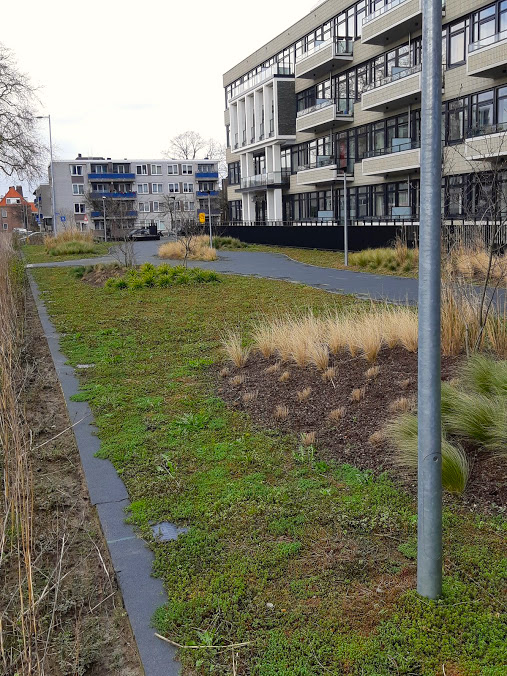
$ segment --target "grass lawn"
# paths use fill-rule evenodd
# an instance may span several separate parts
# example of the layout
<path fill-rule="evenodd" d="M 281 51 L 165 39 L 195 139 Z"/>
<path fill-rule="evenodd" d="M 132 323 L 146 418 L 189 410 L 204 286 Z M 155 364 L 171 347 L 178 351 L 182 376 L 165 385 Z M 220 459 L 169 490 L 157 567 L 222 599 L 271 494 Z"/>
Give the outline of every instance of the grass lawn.
<path fill-rule="evenodd" d="M 79 259 L 86 259 L 106 255 L 111 247 L 111 243 L 102 242 L 94 243 L 94 252 L 85 254 L 81 253 L 72 255 L 55 256 L 48 253 L 44 245 L 24 245 L 22 248 L 23 255 L 25 256 L 27 263 L 32 264 L 41 263 L 58 262 Z"/>
<path fill-rule="evenodd" d="M 500 676 L 506 673 L 506 631 L 502 589 L 507 571 L 503 554 L 505 523 L 501 518 L 460 512 L 450 499 L 445 510 L 445 578 L 443 599 L 435 603 L 420 599 L 415 592 L 416 517 L 414 500 L 387 476 L 319 460 L 318 454 L 300 448 L 296 436 L 254 426 L 247 415 L 228 408 L 217 395 L 212 366 L 221 360 L 220 339 L 225 327 L 247 327 L 260 315 L 311 307 L 318 310 L 341 308 L 355 300 L 284 282 L 226 276 L 218 283 L 125 291 L 93 287 L 73 278 L 66 269 L 34 270 L 58 329 L 64 334 L 62 346 L 72 364 L 96 364 L 83 374 L 81 397 L 90 401 L 97 418 L 103 456 L 111 459 L 127 486 L 132 500 L 130 517 L 155 550 L 154 572 L 163 579 L 169 600 L 154 616 L 156 630 L 179 644 L 203 646 L 180 651 L 184 675 L 321 676 L 325 674 L 449 676 Z M 190 529 L 174 543 L 154 542 L 149 525 L 166 519 Z M 234 650 L 206 647 L 247 643 Z"/>
<path fill-rule="evenodd" d="M 397 267 L 393 270 L 381 265 L 373 268 L 369 265 L 352 264 L 355 254 L 351 254 L 351 263 L 346 269 L 344 263 L 344 254 L 341 252 L 337 252 L 318 249 L 312 249 L 289 247 L 251 244 L 246 247 L 249 250 L 284 254 L 297 261 L 317 266 L 338 269 L 345 269 L 362 272 L 370 272 L 376 274 L 385 274 L 406 277 L 417 277 L 417 269 L 411 268 L 408 270 Z"/>

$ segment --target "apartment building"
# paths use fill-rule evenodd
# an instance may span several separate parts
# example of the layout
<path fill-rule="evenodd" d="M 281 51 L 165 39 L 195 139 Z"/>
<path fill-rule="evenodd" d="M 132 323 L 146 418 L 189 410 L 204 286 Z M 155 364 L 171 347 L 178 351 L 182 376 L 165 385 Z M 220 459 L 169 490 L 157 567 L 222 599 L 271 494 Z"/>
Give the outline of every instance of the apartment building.
<path fill-rule="evenodd" d="M 208 193 L 211 199 L 211 217 L 218 213 L 219 178 L 217 161 L 211 160 L 178 160 L 116 159 L 100 157 L 85 157 L 80 154 L 75 160 L 55 161 L 53 165 L 56 221 L 57 231 L 73 225 L 83 230 L 93 230 L 103 237 L 105 221 L 109 236 L 115 237 L 116 231 L 139 227 L 156 226 L 161 232 L 174 230 L 190 217 L 194 219 L 201 210 L 208 220 Z M 36 193 L 44 194 L 43 186 L 39 186 Z M 49 194 L 51 195 L 51 169 Z"/>
<path fill-rule="evenodd" d="M 224 74 L 227 142 L 229 219 L 233 222 L 287 222 L 343 220 L 345 202 L 350 220 L 358 224 L 419 220 L 421 104 L 422 0 L 326 0 L 295 24 Z M 443 7 L 443 59 L 442 70 L 443 104 L 443 208 L 447 217 L 455 219 L 482 219 L 507 211 L 502 164 L 507 152 L 507 0 L 445 0 Z"/>
<path fill-rule="evenodd" d="M 16 229 L 31 229 L 35 224 L 35 217 L 36 211 L 34 203 L 26 200 L 23 195 L 23 188 L 20 186 L 11 186 L 7 192 L 0 200 L 0 232 L 11 232 Z"/>
<path fill-rule="evenodd" d="M 41 231 L 52 231 L 52 211 L 51 188 L 48 182 L 39 185 L 34 192 L 34 202 L 36 210 L 36 220 Z"/>

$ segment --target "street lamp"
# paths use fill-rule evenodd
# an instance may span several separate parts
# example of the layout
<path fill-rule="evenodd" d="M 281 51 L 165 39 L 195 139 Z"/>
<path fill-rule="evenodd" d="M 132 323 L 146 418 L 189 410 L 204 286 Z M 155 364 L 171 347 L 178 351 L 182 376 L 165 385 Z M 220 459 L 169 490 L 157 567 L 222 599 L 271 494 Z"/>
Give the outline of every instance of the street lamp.
<path fill-rule="evenodd" d="M 53 233 L 56 237 L 57 232 L 56 223 L 56 214 L 55 191 L 54 171 L 53 164 L 53 155 L 52 138 L 51 121 L 50 114 L 46 116 L 36 116 L 35 120 L 36 119 L 48 119 L 49 130 L 50 150 L 50 169 L 51 173 L 52 193 L 52 211 Z"/>
<path fill-rule="evenodd" d="M 106 197 L 102 195 L 103 205 L 104 225 L 104 241 L 107 242 L 107 230 L 106 211 Z"/>
<path fill-rule="evenodd" d="M 344 206 L 344 265 L 348 268 L 348 260 L 349 256 L 348 245 L 348 211 L 347 188 L 347 174 L 345 168 L 343 172 Z"/>
<path fill-rule="evenodd" d="M 207 192 L 208 196 L 208 210 L 209 226 L 210 248 L 213 248 L 212 230 L 212 226 L 211 205 L 211 193 L 212 191 L 208 189 L 206 192 Z"/>

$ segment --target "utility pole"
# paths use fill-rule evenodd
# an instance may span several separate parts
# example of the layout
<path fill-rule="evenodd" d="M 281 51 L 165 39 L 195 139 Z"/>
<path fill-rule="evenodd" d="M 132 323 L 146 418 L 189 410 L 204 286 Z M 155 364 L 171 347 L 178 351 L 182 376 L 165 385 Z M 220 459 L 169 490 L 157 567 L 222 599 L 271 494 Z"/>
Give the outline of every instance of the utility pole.
<path fill-rule="evenodd" d="M 348 247 L 348 210 L 347 187 L 347 177 L 346 168 L 344 168 L 343 175 L 344 202 L 344 266 L 348 267 L 349 252 Z"/>
<path fill-rule="evenodd" d="M 420 228 L 418 394 L 418 535 L 417 590 L 423 597 L 437 599 L 442 593 L 442 481 L 441 428 L 441 172 L 442 38 L 442 0 L 422 0 L 423 29 L 422 46 L 422 93 Z"/>

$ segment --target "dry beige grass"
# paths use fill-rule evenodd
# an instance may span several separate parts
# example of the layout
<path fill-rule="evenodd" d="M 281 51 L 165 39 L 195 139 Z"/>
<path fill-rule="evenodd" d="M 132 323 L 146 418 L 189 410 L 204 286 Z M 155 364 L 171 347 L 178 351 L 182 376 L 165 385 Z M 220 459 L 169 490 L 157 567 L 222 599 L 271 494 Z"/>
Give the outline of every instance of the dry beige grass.
<path fill-rule="evenodd" d="M 401 397 L 391 403 L 389 407 L 389 410 L 394 413 L 403 413 L 408 411 L 411 407 L 411 403 L 409 399 L 405 397 Z"/>
<path fill-rule="evenodd" d="M 189 243 L 187 259 L 191 260 L 204 261 L 215 261 L 217 257 L 216 249 L 209 247 L 209 238 L 204 235 L 193 238 Z M 178 240 L 163 244 L 158 250 L 158 254 L 162 259 L 185 260 L 187 249 L 183 240 Z"/>
<path fill-rule="evenodd" d="M 373 366 L 375 367 L 370 367 L 365 373 L 366 378 L 371 380 L 377 378 L 380 372 L 380 367 L 378 366 Z"/>
<path fill-rule="evenodd" d="M 253 401 L 258 398 L 258 390 L 257 390 L 245 393 L 242 395 L 242 399 L 244 403 L 249 403 Z"/>
<path fill-rule="evenodd" d="M 246 379 L 244 375 L 239 375 L 235 376 L 229 381 L 231 385 L 236 386 L 237 386 L 241 385 L 245 383 Z"/>
<path fill-rule="evenodd" d="M 246 365 L 250 352 L 250 347 L 243 347 L 243 340 L 241 334 L 237 332 L 232 331 L 226 334 L 222 340 L 222 346 L 227 356 L 237 368 L 242 368 Z"/>
<path fill-rule="evenodd" d="M 449 278 L 462 278 L 468 281 L 477 281 L 481 282 L 486 279 L 488 274 L 489 262 L 489 254 L 479 243 L 475 246 L 461 246 L 453 250 L 447 258 L 445 262 L 444 271 Z M 507 279 L 507 254 L 493 255 L 489 276 L 492 284 L 499 283 L 504 286 Z"/>
<path fill-rule="evenodd" d="M 312 392 L 312 388 L 309 387 L 302 390 L 303 391 L 298 391 L 296 396 L 297 396 L 299 402 L 303 402 L 307 400 Z"/>
<path fill-rule="evenodd" d="M 284 371 L 279 378 L 279 381 L 283 383 L 288 382 L 291 376 L 290 372 L 288 371 Z"/>
<path fill-rule="evenodd" d="M 280 371 L 281 367 L 281 366 L 280 362 L 276 362 L 275 364 L 265 369 L 265 373 L 270 374 L 276 373 Z"/>
<path fill-rule="evenodd" d="M 351 401 L 358 403 L 364 398 L 366 392 L 366 388 L 364 387 L 360 387 L 362 388 L 356 388 L 352 390 L 350 397 Z"/>
<path fill-rule="evenodd" d="M 370 312 L 359 320 L 355 328 L 356 335 L 355 342 L 365 359 L 369 362 L 374 362 L 377 358 L 383 343 L 383 313 L 373 308 Z"/>
<path fill-rule="evenodd" d="M 301 433 L 300 438 L 300 440 L 302 445 L 307 447 L 315 445 L 315 444 L 317 440 L 317 433 L 314 431 L 306 433 Z"/>
<path fill-rule="evenodd" d="M 224 368 L 219 372 L 220 377 L 225 378 L 230 375 L 230 371 L 228 368 Z"/>
<path fill-rule="evenodd" d="M 252 334 L 253 341 L 256 347 L 266 359 L 274 354 L 275 350 L 275 346 L 273 340 L 273 328 L 269 325 L 260 323 L 254 326 Z"/>
<path fill-rule="evenodd" d="M 69 228 L 60 232 L 55 236 L 44 236 L 44 244 L 46 251 L 50 252 L 52 249 L 56 249 L 65 244 L 72 242 L 79 242 L 93 244 L 94 240 L 93 236 L 93 232 L 89 231 L 82 232 L 76 228 Z"/>
<path fill-rule="evenodd" d="M 311 363 L 315 365 L 319 370 L 324 371 L 328 368 L 330 355 L 328 346 L 322 343 L 314 343 L 310 348 L 309 354 Z"/>
<path fill-rule="evenodd" d="M 322 374 L 322 378 L 323 380 L 328 382 L 332 382 L 336 376 L 337 372 L 337 371 L 336 367 L 328 367 Z"/>
<path fill-rule="evenodd" d="M 339 408 L 333 409 L 328 415 L 328 419 L 332 422 L 337 422 L 343 419 L 345 415 L 345 410 L 344 406 Z"/>
<path fill-rule="evenodd" d="M 401 389 L 403 390 L 407 390 L 411 383 L 411 379 L 409 377 L 408 379 L 402 380 L 399 384 Z"/>
<path fill-rule="evenodd" d="M 386 437 L 385 438 L 385 434 L 382 430 L 378 430 L 371 435 L 370 436 L 368 440 L 372 445 L 377 446 L 384 442 Z"/>
<path fill-rule="evenodd" d="M 286 420 L 289 414 L 289 410 L 287 406 L 285 405 L 279 405 L 275 408 L 274 415 L 275 419 L 280 420 Z"/>

